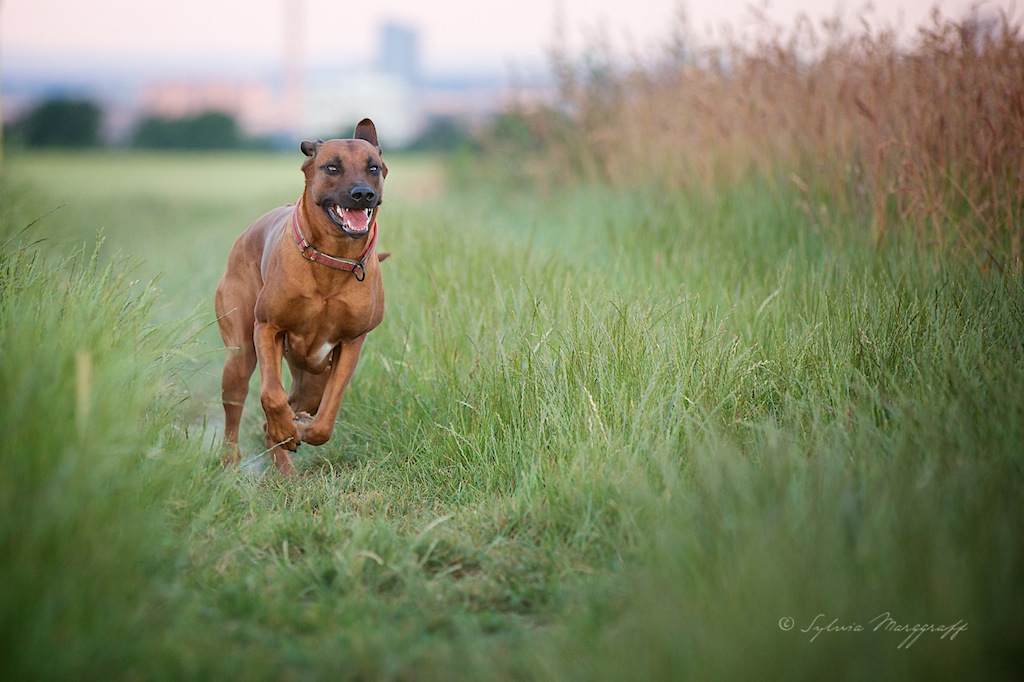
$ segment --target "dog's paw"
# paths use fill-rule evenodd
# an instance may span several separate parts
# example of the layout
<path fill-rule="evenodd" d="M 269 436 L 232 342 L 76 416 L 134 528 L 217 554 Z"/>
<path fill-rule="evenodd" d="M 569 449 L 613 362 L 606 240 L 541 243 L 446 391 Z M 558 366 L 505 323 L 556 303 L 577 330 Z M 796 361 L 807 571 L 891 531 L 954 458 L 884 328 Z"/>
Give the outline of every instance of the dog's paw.
<path fill-rule="evenodd" d="M 299 432 L 293 422 L 289 422 L 286 427 L 282 427 L 269 423 L 264 424 L 266 448 L 271 449 L 278 446 L 294 452 L 301 442 L 301 437 Z"/>
<path fill-rule="evenodd" d="M 284 477 L 292 477 L 297 475 L 298 471 L 294 465 L 287 451 L 275 449 L 273 452 L 273 458 L 275 466 L 280 475 Z"/>
<path fill-rule="evenodd" d="M 317 446 L 322 445 L 328 441 L 331 435 L 329 430 L 325 431 L 318 426 L 314 419 L 307 422 L 300 422 L 299 427 L 300 436 L 303 442 L 313 446 Z"/>
<path fill-rule="evenodd" d="M 224 468 L 230 468 L 239 464 L 241 460 L 241 456 L 239 448 L 237 444 L 231 444 L 229 445 L 225 445 L 224 448 L 221 461 Z"/>

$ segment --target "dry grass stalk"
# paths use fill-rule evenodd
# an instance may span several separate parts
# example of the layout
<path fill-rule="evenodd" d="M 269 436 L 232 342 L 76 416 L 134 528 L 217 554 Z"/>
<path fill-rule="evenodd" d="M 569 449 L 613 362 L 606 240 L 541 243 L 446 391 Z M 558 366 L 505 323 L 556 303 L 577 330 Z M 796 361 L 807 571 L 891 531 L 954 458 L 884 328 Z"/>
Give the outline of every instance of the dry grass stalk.
<path fill-rule="evenodd" d="M 810 215 L 827 205 L 831 216 L 862 216 L 878 241 L 908 230 L 922 246 L 940 250 L 957 249 L 1000 269 L 1021 269 L 1021 244 L 1024 231 L 1024 41 L 1012 17 L 945 19 L 935 12 L 929 25 L 919 28 L 909 45 L 901 45 L 894 28 L 875 29 L 865 20 L 852 32 L 836 19 L 816 28 L 803 19 L 787 30 L 766 22 L 753 38 L 728 35 L 723 44 L 686 50 L 686 40 L 671 40 L 664 59 L 621 69 L 603 47 L 592 50 L 581 69 L 556 53 L 553 60 L 559 95 L 558 107 L 524 116 L 544 161 L 533 169 L 562 176 L 567 174 L 622 187 L 647 186 L 704 191 L 756 174 L 782 184 L 795 180 Z"/>

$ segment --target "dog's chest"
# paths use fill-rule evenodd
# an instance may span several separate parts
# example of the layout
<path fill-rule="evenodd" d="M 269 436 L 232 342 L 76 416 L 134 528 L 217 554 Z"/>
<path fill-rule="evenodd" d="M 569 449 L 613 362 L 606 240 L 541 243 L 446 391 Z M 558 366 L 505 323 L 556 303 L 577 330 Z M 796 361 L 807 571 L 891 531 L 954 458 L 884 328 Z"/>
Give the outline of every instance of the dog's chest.
<path fill-rule="evenodd" d="M 323 372 L 328 368 L 333 349 L 343 342 L 332 330 L 321 327 L 316 329 L 306 329 L 302 331 L 290 330 L 286 332 L 284 354 L 290 364 L 306 371 L 316 374 Z"/>
<path fill-rule="evenodd" d="M 285 355 L 290 365 L 318 375 L 329 367 L 329 363 L 333 350 L 340 342 L 316 339 L 308 339 L 288 332 L 285 343 Z"/>
<path fill-rule="evenodd" d="M 321 373 L 327 369 L 332 352 L 337 346 L 360 336 L 376 326 L 372 309 L 364 300 L 350 301 L 341 298 L 312 300 L 306 299 L 301 304 L 290 307 L 292 311 L 303 310 L 303 315 L 287 315 L 287 324 L 283 325 L 286 332 L 285 354 L 291 364 L 311 373 Z"/>

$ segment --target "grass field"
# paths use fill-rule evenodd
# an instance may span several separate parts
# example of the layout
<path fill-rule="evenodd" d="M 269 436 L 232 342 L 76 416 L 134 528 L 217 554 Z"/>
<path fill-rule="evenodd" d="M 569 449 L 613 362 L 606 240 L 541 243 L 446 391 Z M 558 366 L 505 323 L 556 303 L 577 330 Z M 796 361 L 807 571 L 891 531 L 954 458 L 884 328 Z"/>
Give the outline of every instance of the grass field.
<path fill-rule="evenodd" d="M 212 323 L 212 295 L 232 240 L 249 221 L 300 192 L 299 154 L 218 156 L 25 153 L 7 157 L 0 181 L 0 388 L 3 392 L 0 505 L 0 659 L 9 679 L 930 679 L 1018 679 L 1024 650 L 1024 295 L 1019 273 L 981 270 L 892 239 L 883 251 L 855 230 L 820 230 L 800 208 L 801 193 L 752 178 L 716 190 L 669 193 L 569 182 L 544 192 L 471 169 L 449 172 L 438 159 L 392 157 L 381 227 L 388 315 L 369 340 L 330 444 L 300 451 L 296 481 L 260 474 L 258 401 L 250 399 L 241 442 L 254 464 L 244 471 L 221 471 L 217 463 L 220 345 Z"/>

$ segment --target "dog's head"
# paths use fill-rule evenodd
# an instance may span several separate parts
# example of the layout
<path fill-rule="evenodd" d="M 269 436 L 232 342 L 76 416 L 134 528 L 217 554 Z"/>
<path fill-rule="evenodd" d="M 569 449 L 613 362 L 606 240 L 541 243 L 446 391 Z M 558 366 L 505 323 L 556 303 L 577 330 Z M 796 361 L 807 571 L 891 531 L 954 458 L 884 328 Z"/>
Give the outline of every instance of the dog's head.
<path fill-rule="evenodd" d="M 339 231 L 353 238 L 360 238 L 369 234 L 372 212 L 381 204 L 384 180 L 387 174 L 387 167 L 382 158 L 374 123 L 369 119 L 364 119 L 357 125 L 352 139 L 302 141 L 300 148 L 307 158 L 302 167 L 306 180 L 307 194 Z"/>

